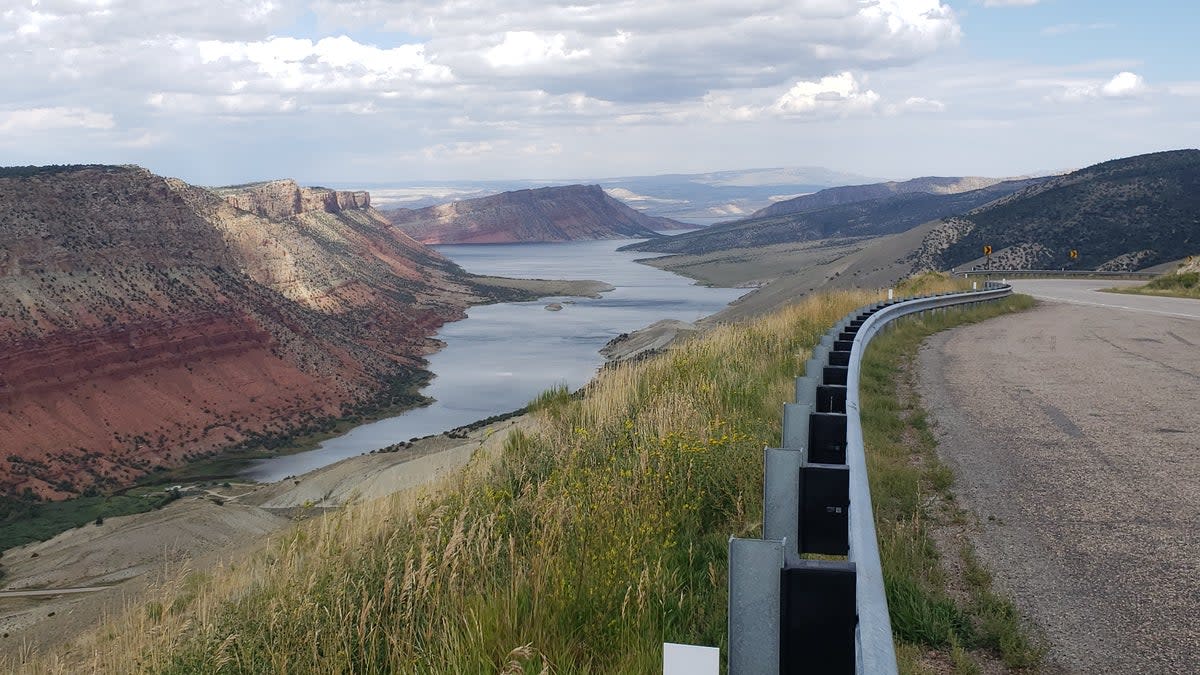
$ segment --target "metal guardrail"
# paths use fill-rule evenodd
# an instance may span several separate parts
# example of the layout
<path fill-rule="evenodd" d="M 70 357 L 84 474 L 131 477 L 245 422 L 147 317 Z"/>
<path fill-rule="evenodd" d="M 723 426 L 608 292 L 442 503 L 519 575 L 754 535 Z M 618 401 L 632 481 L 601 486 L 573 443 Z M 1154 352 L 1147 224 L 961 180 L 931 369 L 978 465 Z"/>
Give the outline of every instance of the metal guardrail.
<path fill-rule="evenodd" d="M 858 391 L 862 356 L 870 340 L 891 321 L 915 313 L 996 300 L 1011 294 L 1011 286 L 989 281 L 982 291 L 924 296 L 869 305 L 852 312 L 820 340 L 796 385 L 796 403 L 784 404 L 783 447 L 764 449 L 763 539 L 729 539 L 729 675 L 775 675 L 779 673 L 806 672 L 895 675 L 897 667 L 873 516 L 860 421 Z M 806 553 L 845 556 L 845 560 L 805 559 Z"/>
<path fill-rule="evenodd" d="M 1072 270 L 981 270 L 977 269 L 962 272 L 963 277 L 1037 278 L 1109 278 L 1143 280 L 1150 280 L 1160 276 L 1152 273 L 1140 272 L 1106 271 Z"/>

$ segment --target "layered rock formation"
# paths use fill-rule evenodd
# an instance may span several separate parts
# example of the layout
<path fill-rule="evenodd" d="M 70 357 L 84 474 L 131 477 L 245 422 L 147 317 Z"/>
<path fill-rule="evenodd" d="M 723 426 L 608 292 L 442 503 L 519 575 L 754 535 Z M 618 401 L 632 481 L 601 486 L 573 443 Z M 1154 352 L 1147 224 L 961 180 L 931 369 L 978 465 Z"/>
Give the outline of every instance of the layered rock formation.
<path fill-rule="evenodd" d="M 656 229 L 679 228 L 682 224 L 669 219 L 647 216 L 608 195 L 598 186 L 574 185 L 515 191 L 414 210 L 400 209 L 386 212 L 391 221 L 414 238 L 426 244 L 539 242 L 658 237 Z"/>
<path fill-rule="evenodd" d="M 34 494 L 55 499 L 97 487 L 124 485 L 143 474 L 261 436 L 283 434 L 336 417 L 388 405 L 414 403 L 410 384 L 420 380 L 421 357 L 433 347 L 429 337 L 442 323 L 462 317 L 465 305 L 483 299 L 481 288 L 454 264 L 397 230 L 369 205 L 368 194 L 306 188 L 284 181 L 210 191 L 134 167 L 80 166 L 0 169 L 0 379 L 0 495 Z"/>
<path fill-rule="evenodd" d="M 364 191 L 339 191 L 317 187 L 302 187 L 290 179 L 280 180 L 212 189 L 215 193 L 225 197 L 226 201 L 237 208 L 268 218 L 286 218 L 314 211 L 332 213 L 339 213 L 347 209 L 365 209 L 371 206 L 369 193 Z"/>

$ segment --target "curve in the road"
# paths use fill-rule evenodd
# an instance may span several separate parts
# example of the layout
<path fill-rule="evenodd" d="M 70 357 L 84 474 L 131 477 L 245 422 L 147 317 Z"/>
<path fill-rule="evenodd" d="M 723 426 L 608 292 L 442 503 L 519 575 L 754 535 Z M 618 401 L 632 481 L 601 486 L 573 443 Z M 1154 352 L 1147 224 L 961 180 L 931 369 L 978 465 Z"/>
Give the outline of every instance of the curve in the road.
<path fill-rule="evenodd" d="M 999 583 L 1048 634 L 1052 664 L 1071 673 L 1200 673 L 1200 407 L 1196 403 L 1200 388 L 1200 301 L 1104 293 L 1095 289 L 1112 281 L 1013 281 L 1014 288 L 1044 300 L 1035 309 L 939 334 L 926 343 L 920 358 L 921 396 L 937 424 L 939 451 L 957 473 L 956 491 L 979 518 L 973 542 Z"/>

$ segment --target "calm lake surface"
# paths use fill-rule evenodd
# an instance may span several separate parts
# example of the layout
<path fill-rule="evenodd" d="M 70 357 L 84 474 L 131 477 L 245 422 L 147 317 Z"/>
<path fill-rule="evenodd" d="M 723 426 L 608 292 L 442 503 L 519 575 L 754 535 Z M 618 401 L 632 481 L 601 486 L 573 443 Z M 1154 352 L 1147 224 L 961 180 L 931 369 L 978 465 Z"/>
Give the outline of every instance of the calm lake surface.
<path fill-rule="evenodd" d="M 693 321 L 716 312 L 747 290 L 698 287 L 689 279 L 632 261 L 647 254 L 615 251 L 632 240 L 549 244 L 451 245 L 434 247 L 471 273 L 523 278 L 603 280 L 617 288 L 598 299 L 556 297 L 530 302 L 499 304 L 469 308 L 467 319 L 445 325 L 436 336 L 447 346 L 429 357 L 429 369 L 436 377 L 422 393 L 437 400 L 429 406 L 356 427 L 344 435 L 326 441 L 312 451 L 258 461 L 244 473 L 245 477 L 264 482 L 275 481 L 402 441 L 440 432 L 522 407 L 544 390 L 563 383 L 572 390 L 582 387 L 605 361 L 597 351 L 618 334 L 634 331 L 661 319 Z M 563 302 L 563 311 L 546 311 L 549 302 Z"/>

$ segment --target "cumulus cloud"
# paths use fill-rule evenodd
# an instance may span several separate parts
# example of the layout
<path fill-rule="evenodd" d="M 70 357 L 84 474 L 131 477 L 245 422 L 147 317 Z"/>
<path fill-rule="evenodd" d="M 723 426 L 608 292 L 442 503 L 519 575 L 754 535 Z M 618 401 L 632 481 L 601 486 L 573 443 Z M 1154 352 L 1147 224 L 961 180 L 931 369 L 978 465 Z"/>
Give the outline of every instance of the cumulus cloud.
<path fill-rule="evenodd" d="M 0 77 L 8 108 L 27 112 L 0 113 L 3 129 L 70 128 L 87 130 L 89 139 L 107 134 L 108 146 L 196 148 L 207 134 L 235 138 L 250 124 L 276 138 L 291 133 L 343 142 L 381 132 L 399 147 L 392 156 L 463 162 L 506 152 L 523 157 L 573 156 L 558 128 L 582 138 L 614 128 L 651 127 L 692 122 L 729 123 L 783 119 L 816 120 L 906 112 L 929 112 L 934 104 L 905 101 L 922 90 L 885 92 L 865 86 L 869 74 L 920 61 L 958 42 L 963 35 L 957 16 L 945 0 L 692 0 L 685 9 L 667 0 L 591 0 L 569 3 L 520 0 L 130 0 L 27 0 L 0 11 L 0 54 L 7 60 Z M 508 146 L 495 140 L 509 135 L 520 138 Z"/>
<path fill-rule="evenodd" d="M 775 101 L 772 110 L 782 115 L 809 114 L 819 112 L 839 114 L 847 114 L 869 110 L 875 107 L 881 98 L 873 91 L 863 89 L 852 73 L 844 72 L 840 74 L 824 77 L 816 81 L 798 81 L 786 92 Z"/>
<path fill-rule="evenodd" d="M 281 90 L 310 92 L 326 90 L 350 91 L 376 87 L 386 87 L 401 82 L 448 82 L 454 78 L 448 68 L 431 63 L 426 57 L 422 45 L 408 45 L 387 49 L 361 44 L 346 36 L 323 38 L 316 42 L 307 39 L 275 38 L 260 42 L 178 41 L 175 46 L 180 52 L 195 57 L 202 65 L 219 64 L 235 67 L 249 64 L 255 73 Z M 247 82 L 243 78 L 231 81 L 231 89 L 245 89 Z"/>
<path fill-rule="evenodd" d="M 21 41 L 81 45 L 141 38 L 158 35 L 189 35 L 200 38 L 250 36 L 259 35 L 277 23 L 298 16 L 300 4 L 277 0 L 174 0 L 168 3 L 155 0 L 30 0 L 0 12 L 0 24 L 6 24 Z"/>
<path fill-rule="evenodd" d="M 566 36 L 561 33 L 548 36 L 542 36 L 532 31 L 510 31 L 505 33 L 503 41 L 486 51 L 486 61 L 495 68 L 508 68 L 573 60 L 587 58 L 591 53 L 589 49 L 569 49 L 566 45 Z"/>
<path fill-rule="evenodd" d="M 900 114 L 905 112 L 924 113 L 940 113 L 945 111 L 946 106 L 942 101 L 923 97 L 910 97 L 898 104 L 890 104 L 887 109 L 888 114 Z"/>
<path fill-rule="evenodd" d="M 50 107 L 0 111 L 0 133 L 25 133 L 69 129 L 81 129 L 100 130 L 111 129 L 116 125 L 112 115 L 83 108 Z"/>
<path fill-rule="evenodd" d="M 63 107 L 119 109 L 121 119 L 135 120 L 139 115 L 288 114 L 316 110 L 366 114 L 401 110 L 446 119 L 448 110 L 489 125 L 501 117 L 659 116 L 662 103 L 684 112 L 703 106 L 722 119 L 747 119 L 762 103 L 740 108 L 722 102 L 745 93 L 795 85 L 802 87 L 780 102 L 777 110 L 789 113 L 870 105 L 873 93 L 828 91 L 820 104 L 807 100 L 803 82 L 818 82 L 830 72 L 863 71 L 916 61 L 958 41 L 962 33 L 953 10 L 940 0 L 759 0 L 694 0 L 685 12 L 665 0 L 592 0 L 588 3 L 548 6 L 540 0 L 312 0 L 178 0 L 168 5 L 154 0 L 45 0 L 0 13 L 0 51 L 11 59 L 0 80 L 11 102 L 26 100 Z M 325 37 L 289 34 L 304 15 Z M 374 43 L 354 36 L 360 28 L 395 44 Z"/>
<path fill-rule="evenodd" d="M 1048 97 L 1049 99 L 1070 102 L 1101 98 L 1118 99 L 1135 98 L 1150 91 L 1142 76 L 1128 71 L 1122 71 L 1106 81 L 1096 81 L 1078 82 L 1067 84 Z"/>
<path fill-rule="evenodd" d="M 1142 76 L 1126 71 L 1117 74 L 1112 79 L 1100 86 L 1099 91 L 1100 95 L 1112 98 L 1122 98 L 1135 96 L 1145 92 L 1147 88 Z"/>
<path fill-rule="evenodd" d="M 846 68 L 861 69 L 912 62 L 960 40 L 961 30 L 952 9 L 938 0 L 750 0 L 741 4 L 719 0 L 695 0 L 682 12 L 676 3 L 654 0 L 632 3 L 622 0 L 595 0 L 585 4 L 551 5 L 535 0 L 464 0 L 453 3 L 415 1 L 396 3 L 385 0 L 315 0 L 314 9 L 322 19 L 347 30 L 363 26 L 382 26 L 420 37 L 436 62 L 447 66 L 464 81 L 489 81 L 506 88 L 537 86 L 555 94 L 570 90 L 616 102 L 675 101 L 695 100 L 714 90 L 776 86 L 795 78 L 809 78 Z"/>
<path fill-rule="evenodd" d="M 911 113 L 943 112 L 946 106 L 941 101 L 923 97 L 909 97 L 901 101 L 889 102 L 880 94 L 865 86 L 863 79 L 854 73 L 847 71 L 809 80 L 796 80 L 782 87 L 740 91 L 736 93 L 709 93 L 698 102 L 685 105 L 660 106 L 620 115 L 616 121 L 626 125 L 760 122 L 776 120 L 807 121 L 822 121 L 851 117 L 892 116 Z"/>

